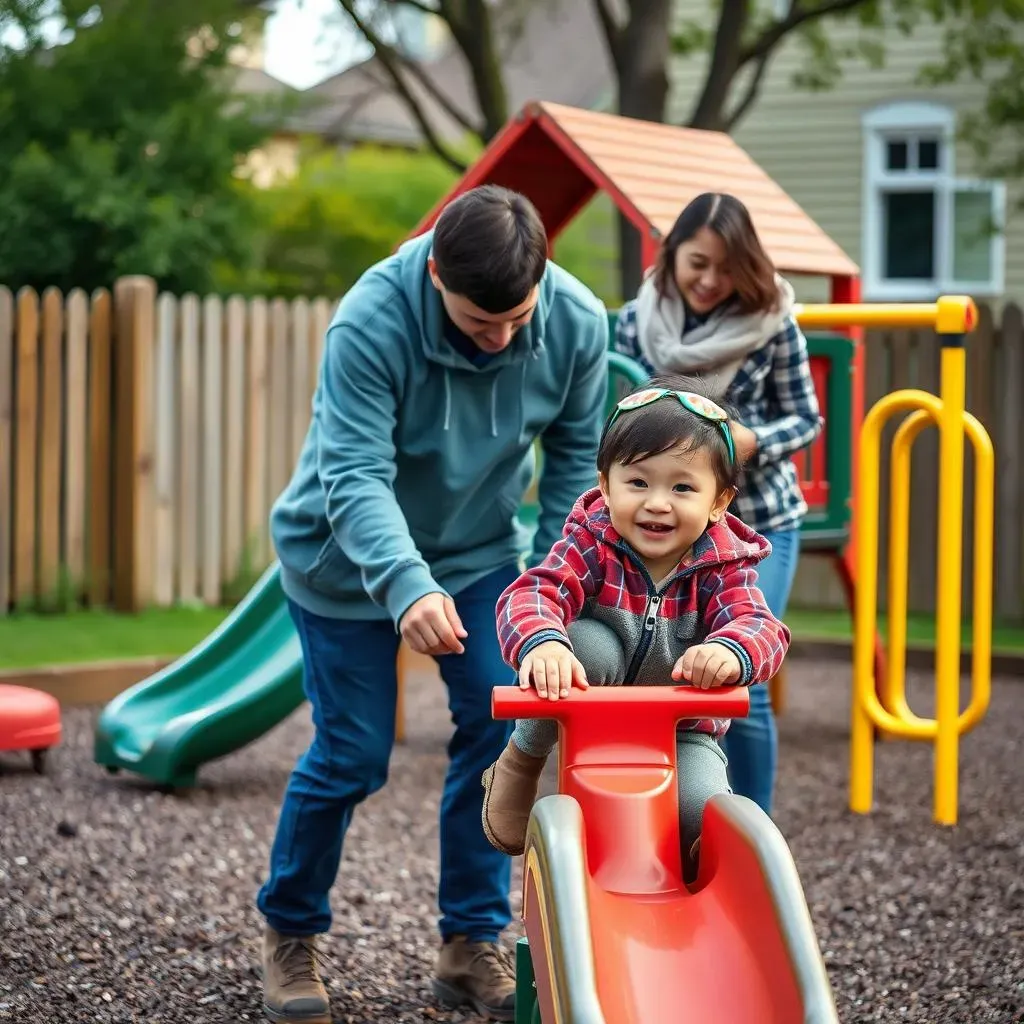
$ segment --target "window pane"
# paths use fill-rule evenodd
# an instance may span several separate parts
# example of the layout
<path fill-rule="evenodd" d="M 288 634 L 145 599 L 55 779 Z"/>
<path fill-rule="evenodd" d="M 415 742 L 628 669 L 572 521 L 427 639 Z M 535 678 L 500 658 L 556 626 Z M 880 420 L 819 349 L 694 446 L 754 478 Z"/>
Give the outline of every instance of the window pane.
<path fill-rule="evenodd" d="M 992 196 L 988 190 L 966 190 L 953 193 L 953 276 L 956 281 L 987 283 L 992 279 L 992 235 L 993 231 Z"/>
<path fill-rule="evenodd" d="M 908 142 L 905 140 L 890 141 L 887 143 L 886 162 L 887 169 L 891 171 L 902 171 L 907 169 L 908 165 Z"/>
<path fill-rule="evenodd" d="M 891 279 L 933 280 L 935 276 L 934 233 L 936 196 L 933 190 L 909 192 L 892 192 L 883 194 L 884 219 L 883 224 L 884 278 Z"/>
<path fill-rule="evenodd" d="M 917 165 L 919 170 L 937 170 L 939 167 L 939 162 L 940 144 L 938 139 L 930 138 L 921 138 L 918 143 L 918 158 Z"/>

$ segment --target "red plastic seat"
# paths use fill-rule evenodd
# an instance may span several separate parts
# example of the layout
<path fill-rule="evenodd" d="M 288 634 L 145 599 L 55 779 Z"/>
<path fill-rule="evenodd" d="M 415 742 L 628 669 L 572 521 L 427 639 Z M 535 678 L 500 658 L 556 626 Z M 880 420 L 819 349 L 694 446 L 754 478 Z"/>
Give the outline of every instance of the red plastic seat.
<path fill-rule="evenodd" d="M 38 773 L 43 770 L 46 750 L 60 743 L 62 736 L 60 704 L 56 698 L 42 691 L 23 686 L 0 684 L 0 751 L 15 750 L 28 750 L 32 752 L 33 766 Z"/>

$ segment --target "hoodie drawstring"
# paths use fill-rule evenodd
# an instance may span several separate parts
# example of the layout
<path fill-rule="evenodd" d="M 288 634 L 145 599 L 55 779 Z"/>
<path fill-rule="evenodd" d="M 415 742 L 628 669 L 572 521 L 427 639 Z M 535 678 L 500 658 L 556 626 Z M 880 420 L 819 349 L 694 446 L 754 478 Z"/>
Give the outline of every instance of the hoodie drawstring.
<path fill-rule="evenodd" d="M 498 389 L 498 374 L 494 374 L 491 379 L 490 426 L 490 435 L 495 438 L 499 437 L 497 417 Z M 449 367 L 444 367 L 445 408 L 444 413 L 443 430 L 447 432 L 450 428 L 452 407 L 450 372 Z M 525 389 L 527 374 L 527 365 L 524 361 L 520 367 L 521 381 L 519 391 L 519 425 L 521 430 L 525 419 Z M 541 353 L 536 349 L 532 354 L 532 358 L 537 359 Z"/>

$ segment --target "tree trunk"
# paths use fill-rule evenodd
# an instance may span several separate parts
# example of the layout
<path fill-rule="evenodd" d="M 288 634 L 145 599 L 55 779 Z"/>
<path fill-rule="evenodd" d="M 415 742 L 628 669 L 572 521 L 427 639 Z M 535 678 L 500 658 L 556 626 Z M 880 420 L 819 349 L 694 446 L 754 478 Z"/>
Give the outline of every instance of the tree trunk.
<path fill-rule="evenodd" d="M 722 0 L 722 6 L 704 87 L 687 123 L 689 127 L 723 132 L 728 129 L 725 112 L 732 85 L 740 66 L 743 39 L 749 16 L 750 0 Z"/>
<path fill-rule="evenodd" d="M 620 115 L 660 123 L 665 122 L 669 85 L 667 69 L 670 57 L 670 0 L 632 0 L 629 23 L 620 30 L 614 51 L 618 85 L 618 111 Z M 642 279 L 642 256 L 640 235 L 628 219 L 620 214 L 619 220 L 620 286 L 622 298 L 628 300 L 636 295 Z"/>
<path fill-rule="evenodd" d="M 449 27 L 463 53 L 469 67 L 475 94 L 483 119 L 482 141 L 486 144 L 503 128 L 510 116 L 501 60 L 498 50 L 494 21 L 486 0 L 469 0 L 465 5 L 464 19 L 457 22 L 449 21 Z"/>

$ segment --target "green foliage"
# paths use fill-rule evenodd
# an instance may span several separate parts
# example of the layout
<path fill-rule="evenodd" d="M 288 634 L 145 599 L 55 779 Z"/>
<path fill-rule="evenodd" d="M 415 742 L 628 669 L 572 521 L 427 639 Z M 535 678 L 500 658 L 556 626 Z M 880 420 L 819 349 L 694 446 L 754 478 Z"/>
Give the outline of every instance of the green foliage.
<path fill-rule="evenodd" d="M 107 0 L 96 5 L 79 0 L 0 0 L 0 38 L 15 25 L 24 33 L 24 45 L 0 45 L 0 280 L 10 286 L 97 287 L 129 272 L 154 275 L 162 287 L 179 291 L 207 289 L 214 261 L 245 259 L 251 220 L 249 199 L 233 182 L 240 159 L 268 135 L 276 111 L 231 98 L 226 55 L 239 30 L 237 0 Z M 56 22 L 66 25 L 56 45 L 46 45 L 44 32 Z M 186 48 L 203 30 L 204 48 L 187 59 Z"/>
<path fill-rule="evenodd" d="M 457 181 L 455 172 L 431 154 L 362 145 L 342 153 L 332 149 L 306 149 L 296 176 L 263 190 L 242 184 L 239 189 L 253 205 L 256 225 L 251 267 L 241 267 L 225 262 L 218 266 L 217 288 L 247 294 L 341 296 L 367 267 L 387 256 Z"/>
<path fill-rule="evenodd" d="M 622 302 L 618 252 L 618 229 L 617 208 L 606 194 L 598 194 L 570 223 L 557 238 L 553 246 L 553 259 L 588 286 L 610 308 L 617 308 Z"/>
<path fill-rule="evenodd" d="M 455 172 L 433 154 L 363 145 L 342 152 L 306 144 L 296 176 L 264 189 L 242 184 L 254 207 L 257 227 L 251 266 L 239 267 L 225 262 L 218 267 L 216 284 L 218 291 L 291 297 L 320 295 L 334 299 L 344 293 L 369 266 L 390 254 L 458 180 Z M 556 241 L 553 257 L 608 301 L 614 300 L 617 287 L 614 226 L 610 204 L 595 200 Z"/>

